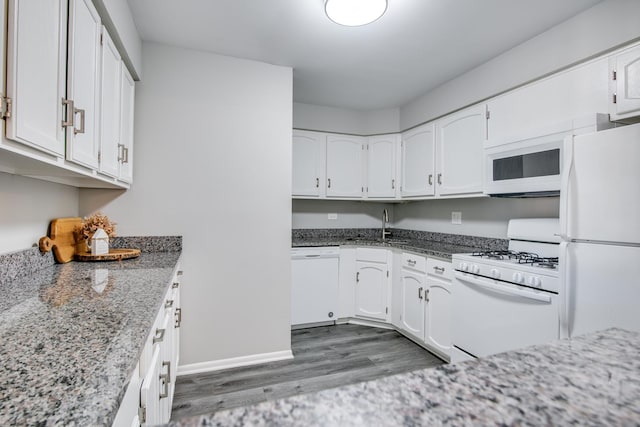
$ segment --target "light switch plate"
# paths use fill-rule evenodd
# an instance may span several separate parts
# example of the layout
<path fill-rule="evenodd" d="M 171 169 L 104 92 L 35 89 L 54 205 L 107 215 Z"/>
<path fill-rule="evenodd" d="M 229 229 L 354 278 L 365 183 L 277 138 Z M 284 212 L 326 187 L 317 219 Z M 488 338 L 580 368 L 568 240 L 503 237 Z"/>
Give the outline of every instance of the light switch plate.
<path fill-rule="evenodd" d="M 338 214 L 336 213 L 329 213 L 328 216 L 328 220 L 337 220 L 338 218 Z"/>
<path fill-rule="evenodd" d="M 460 224 L 462 223 L 461 212 L 457 212 L 453 211 L 451 214 L 451 223 L 454 224 Z"/>

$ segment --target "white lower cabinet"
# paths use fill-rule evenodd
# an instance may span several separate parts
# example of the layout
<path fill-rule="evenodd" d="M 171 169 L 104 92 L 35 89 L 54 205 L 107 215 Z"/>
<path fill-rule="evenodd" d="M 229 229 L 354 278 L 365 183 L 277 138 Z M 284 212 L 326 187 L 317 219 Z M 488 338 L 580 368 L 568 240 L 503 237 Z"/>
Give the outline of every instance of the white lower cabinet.
<path fill-rule="evenodd" d="M 356 253 L 355 316 L 373 320 L 388 321 L 390 289 L 390 278 L 391 260 L 390 251 L 385 249 L 357 248 Z"/>
<path fill-rule="evenodd" d="M 174 276 L 170 287 L 163 300 L 162 306 L 156 317 L 152 330 L 143 347 L 138 365 L 133 374 L 119 410 L 112 426 L 151 426 L 168 423 L 171 416 L 171 410 L 174 393 L 177 368 L 179 360 L 179 335 L 181 319 L 180 292 L 180 281 L 182 272 L 178 269 Z"/>
<path fill-rule="evenodd" d="M 402 257 L 401 288 L 401 304 L 400 325 L 401 329 L 419 339 L 424 341 L 425 333 L 425 312 L 426 276 L 425 269 L 427 260 L 423 257 L 403 252 Z"/>
<path fill-rule="evenodd" d="M 424 341 L 426 346 L 443 357 L 450 358 L 452 349 L 451 328 L 451 280 L 452 266 L 450 262 L 432 259 L 427 259 L 427 273 L 425 287 L 426 290 L 424 298 L 425 304 Z"/>

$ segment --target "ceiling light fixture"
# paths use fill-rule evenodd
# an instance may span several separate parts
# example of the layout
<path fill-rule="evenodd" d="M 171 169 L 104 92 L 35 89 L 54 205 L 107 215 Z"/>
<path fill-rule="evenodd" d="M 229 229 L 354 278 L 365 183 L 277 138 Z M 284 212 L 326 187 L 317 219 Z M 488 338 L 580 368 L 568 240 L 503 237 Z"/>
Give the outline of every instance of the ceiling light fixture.
<path fill-rule="evenodd" d="M 328 17 L 337 24 L 348 26 L 362 26 L 373 22 L 380 18 L 385 12 L 387 8 L 387 0 L 325 0 L 325 10 Z"/>

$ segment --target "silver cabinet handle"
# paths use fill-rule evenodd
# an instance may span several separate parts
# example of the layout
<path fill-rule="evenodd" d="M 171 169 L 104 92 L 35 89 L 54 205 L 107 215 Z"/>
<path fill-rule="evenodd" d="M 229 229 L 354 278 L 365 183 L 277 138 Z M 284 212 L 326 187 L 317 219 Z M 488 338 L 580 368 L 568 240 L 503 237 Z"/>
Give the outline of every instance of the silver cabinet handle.
<path fill-rule="evenodd" d="M 179 328 L 181 324 L 181 308 L 176 308 L 175 311 L 175 322 L 174 326 L 175 328 Z"/>
<path fill-rule="evenodd" d="M 433 185 L 433 174 L 429 174 L 428 179 L 428 183 L 429 185 Z"/>
<path fill-rule="evenodd" d="M 429 291 L 431 290 L 427 289 L 425 292 L 425 301 L 428 303 L 430 301 L 429 298 Z"/>
<path fill-rule="evenodd" d="M 179 287 L 180 283 L 181 282 L 175 282 L 172 284 L 172 288 L 175 289 Z"/>
<path fill-rule="evenodd" d="M 165 329 L 161 329 L 160 328 L 156 329 L 156 334 L 153 338 L 152 343 L 155 344 L 163 341 L 165 333 Z"/>
<path fill-rule="evenodd" d="M 124 158 L 122 162 L 123 163 L 128 163 L 129 161 L 128 157 L 129 149 L 128 147 L 124 147 L 123 150 Z"/>
<path fill-rule="evenodd" d="M 391 188 L 394 189 L 395 189 L 395 179 L 392 179 L 392 181 Z"/>
<path fill-rule="evenodd" d="M 74 127 L 74 134 L 85 133 L 85 110 L 83 109 L 79 109 L 73 108 L 73 112 L 74 116 L 78 113 L 80 114 L 80 128 L 78 129 Z"/>
<path fill-rule="evenodd" d="M 162 365 L 167 367 L 167 374 L 166 372 L 167 378 L 167 382 L 170 383 L 171 383 L 171 361 L 163 361 Z"/>
<path fill-rule="evenodd" d="M 328 188 L 331 188 L 331 180 L 332 179 L 328 178 Z"/>
<path fill-rule="evenodd" d="M 442 267 L 434 266 L 433 268 L 435 272 L 442 273 L 444 273 L 445 269 L 446 268 Z"/>
<path fill-rule="evenodd" d="M 118 144 L 118 161 L 123 162 L 124 158 L 124 148 L 125 148 L 123 144 Z"/>
<path fill-rule="evenodd" d="M 442 185 L 442 174 L 440 173 L 438 173 L 437 177 L 437 181 L 439 185 Z"/>
<path fill-rule="evenodd" d="M 418 290 L 418 295 L 419 299 L 421 299 L 422 301 L 423 297 L 422 295 L 423 287 L 420 287 Z"/>
<path fill-rule="evenodd" d="M 163 389 L 162 390 L 159 395 L 159 400 L 164 399 L 162 398 L 167 398 L 169 394 L 169 384 L 170 380 L 169 378 L 169 374 L 161 374 L 160 373 L 159 378 L 161 380 Z M 167 363 L 169 362 L 163 362 L 163 366 Z"/>
<path fill-rule="evenodd" d="M 64 118 L 61 124 L 63 128 L 65 127 L 74 126 L 74 104 L 73 100 L 69 100 L 62 98 L 62 104 L 65 109 Z"/>
<path fill-rule="evenodd" d="M 319 188 L 319 178 L 316 178 L 316 188 Z"/>
<path fill-rule="evenodd" d="M 183 271 L 181 270 L 180 269 L 177 273 L 177 276 L 179 276 L 183 275 Z"/>
<path fill-rule="evenodd" d="M 407 262 L 410 266 L 415 266 L 417 261 L 415 260 L 408 259 Z"/>
<path fill-rule="evenodd" d="M 165 309 L 167 308 L 171 308 L 173 306 L 174 302 L 174 300 L 167 300 L 164 305 Z"/>
<path fill-rule="evenodd" d="M 357 272 L 356 275 L 356 281 L 358 284 L 359 280 L 359 276 L 360 272 Z"/>

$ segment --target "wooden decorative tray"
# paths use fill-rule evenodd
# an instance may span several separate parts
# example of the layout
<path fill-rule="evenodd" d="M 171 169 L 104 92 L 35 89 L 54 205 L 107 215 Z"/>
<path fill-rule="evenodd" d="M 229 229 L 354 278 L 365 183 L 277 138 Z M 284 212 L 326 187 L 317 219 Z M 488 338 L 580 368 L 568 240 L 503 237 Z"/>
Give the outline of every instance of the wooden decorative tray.
<path fill-rule="evenodd" d="M 118 261 L 126 259 L 135 258 L 140 255 L 140 249 L 115 249 L 111 248 L 108 254 L 100 255 L 93 255 L 89 252 L 79 252 L 74 255 L 74 259 L 77 261 Z"/>

